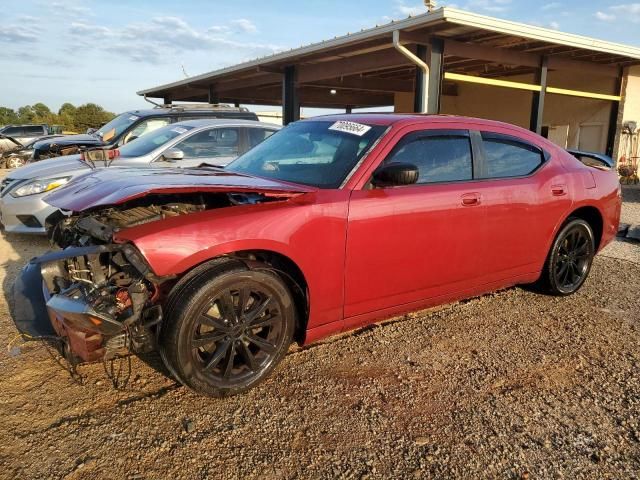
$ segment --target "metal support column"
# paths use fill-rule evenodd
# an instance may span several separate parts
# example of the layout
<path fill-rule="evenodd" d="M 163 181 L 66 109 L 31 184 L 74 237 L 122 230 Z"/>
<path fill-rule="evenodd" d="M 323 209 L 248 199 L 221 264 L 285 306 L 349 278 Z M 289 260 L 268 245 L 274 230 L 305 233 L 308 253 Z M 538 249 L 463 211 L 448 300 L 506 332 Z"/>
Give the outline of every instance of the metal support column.
<path fill-rule="evenodd" d="M 211 104 L 218 104 L 219 102 L 219 98 L 215 85 L 210 85 L 208 91 L 208 103 Z"/>
<path fill-rule="evenodd" d="M 284 73 L 282 83 L 282 108 L 283 126 L 300 119 L 300 107 L 297 86 L 297 74 L 295 66 L 288 66 L 284 68 Z"/>
<path fill-rule="evenodd" d="M 163 104 L 166 105 L 171 105 L 172 101 L 171 97 L 169 96 L 165 96 L 163 99 Z"/>
<path fill-rule="evenodd" d="M 352 113 L 352 108 L 354 108 L 350 105 L 347 105 L 345 109 L 345 113 L 350 114 Z"/>
<path fill-rule="evenodd" d="M 620 105 L 620 101 L 612 101 L 611 104 L 608 133 L 607 139 L 606 154 L 613 158 L 617 152 L 614 152 L 615 145 L 618 132 L 618 120 Z M 623 70 L 621 67 L 619 76 L 616 80 L 615 91 L 614 95 L 621 96 L 622 94 Z M 616 160 L 614 157 L 614 163 Z"/>
<path fill-rule="evenodd" d="M 547 88 L 548 60 L 548 57 L 543 57 L 540 67 L 536 74 L 536 83 L 541 86 L 541 90 L 538 92 L 533 92 L 532 104 L 530 122 L 530 130 L 538 134 L 542 133 L 544 110 L 544 105 Z"/>
<path fill-rule="evenodd" d="M 427 113 L 432 114 L 436 114 L 440 113 L 440 105 L 443 79 L 444 71 L 443 72 L 444 63 L 443 59 L 444 55 L 444 40 L 439 38 L 432 38 L 429 51 L 429 75 L 428 88 Z"/>
<path fill-rule="evenodd" d="M 417 67 L 415 76 L 414 97 L 414 113 L 422 113 L 427 112 L 427 100 L 426 96 L 428 88 L 429 76 L 427 76 L 422 68 Z M 424 62 L 427 63 L 427 58 L 428 50 L 426 45 L 417 45 L 415 55 Z"/>

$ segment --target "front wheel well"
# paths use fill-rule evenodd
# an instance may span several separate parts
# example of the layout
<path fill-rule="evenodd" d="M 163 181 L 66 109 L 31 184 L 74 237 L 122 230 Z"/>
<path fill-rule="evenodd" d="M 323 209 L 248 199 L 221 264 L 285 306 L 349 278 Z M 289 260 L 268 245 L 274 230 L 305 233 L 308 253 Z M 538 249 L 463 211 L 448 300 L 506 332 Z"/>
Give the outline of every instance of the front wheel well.
<path fill-rule="evenodd" d="M 258 270 L 265 267 L 280 276 L 287 286 L 293 295 L 297 313 L 297 321 L 294 336 L 295 341 L 301 344 L 304 342 L 309 314 L 309 294 L 308 285 L 303 273 L 297 264 L 292 260 L 286 256 L 276 252 L 265 250 L 245 250 L 231 253 L 226 256 L 236 258 L 246 263 L 249 268 Z"/>
<path fill-rule="evenodd" d="M 601 243 L 603 232 L 603 218 L 601 213 L 596 207 L 590 206 L 584 206 L 573 211 L 569 216 L 569 218 L 579 218 L 585 221 L 589 224 L 593 231 L 595 243 L 595 251 L 597 252 Z"/>

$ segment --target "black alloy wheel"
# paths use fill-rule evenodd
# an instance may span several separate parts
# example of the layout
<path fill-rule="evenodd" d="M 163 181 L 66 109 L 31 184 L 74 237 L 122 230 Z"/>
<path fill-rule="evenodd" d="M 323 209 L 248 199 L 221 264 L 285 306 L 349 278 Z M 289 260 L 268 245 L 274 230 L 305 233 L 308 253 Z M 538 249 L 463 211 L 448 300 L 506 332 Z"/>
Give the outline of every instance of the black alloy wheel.
<path fill-rule="evenodd" d="M 220 292 L 202 311 L 194 324 L 191 340 L 192 351 L 195 361 L 199 363 L 203 371 L 212 376 L 218 381 L 237 382 L 257 373 L 271 361 L 283 334 L 281 313 L 281 309 L 272 292 L 253 282 L 243 282 Z"/>
<path fill-rule="evenodd" d="M 595 252 L 595 245 L 593 231 L 588 223 L 581 219 L 570 219 L 559 233 L 553 245 L 546 265 L 544 274 L 547 290 L 551 293 L 557 295 L 570 295 L 579 290 L 586 280 L 590 270 Z"/>
<path fill-rule="evenodd" d="M 172 322 L 161 338 L 163 357 L 169 367 L 182 383 L 201 393 L 216 396 L 223 396 L 238 393 L 252 387 L 268 376 L 285 354 L 292 340 L 295 321 L 295 309 L 289 290 L 281 279 L 274 273 L 233 268 L 235 269 L 208 278 L 194 277 L 193 282 L 200 285 L 187 285 L 171 310 L 168 321 Z"/>

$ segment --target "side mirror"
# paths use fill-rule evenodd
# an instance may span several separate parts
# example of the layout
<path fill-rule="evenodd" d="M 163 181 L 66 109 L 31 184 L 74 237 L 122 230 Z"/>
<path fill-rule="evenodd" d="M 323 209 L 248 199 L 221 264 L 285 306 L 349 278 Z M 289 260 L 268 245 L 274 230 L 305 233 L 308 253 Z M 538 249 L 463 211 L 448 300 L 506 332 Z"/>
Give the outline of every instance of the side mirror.
<path fill-rule="evenodd" d="M 181 150 L 177 148 L 168 148 L 163 154 L 164 159 L 168 161 L 173 161 L 182 160 L 184 157 L 184 152 Z"/>
<path fill-rule="evenodd" d="M 409 185 L 414 184 L 418 181 L 419 175 L 419 170 L 414 164 L 396 162 L 381 166 L 373 173 L 372 184 L 376 187 L 387 187 Z"/>

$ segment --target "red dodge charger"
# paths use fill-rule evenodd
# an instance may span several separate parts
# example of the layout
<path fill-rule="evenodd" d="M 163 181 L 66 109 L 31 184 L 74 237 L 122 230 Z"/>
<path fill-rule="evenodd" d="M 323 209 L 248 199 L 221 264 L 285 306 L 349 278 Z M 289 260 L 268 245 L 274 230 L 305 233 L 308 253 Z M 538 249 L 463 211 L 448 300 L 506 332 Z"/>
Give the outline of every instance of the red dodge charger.
<path fill-rule="evenodd" d="M 178 381 L 202 394 L 220 396 L 242 392 L 269 376 L 293 341 L 303 344 L 391 316 L 519 284 L 536 284 L 552 295 L 570 295 L 584 284 L 596 252 L 610 242 L 617 231 L 621 202 L 618 177 L 607 165 L 586 165 L 554 144 L 524 129 L 497 122 L 449 116 L 360 114 L 319 117 L 291 124 L 224 168 L 178 169 L 169 170 L 108 168 L 93 172 L 52 193 L 46 201 L 71 215 L 50 217 L 50 236 L 62 249 L 30 261 L 15 285 L 15 322 L 21 333 L 58 339 L 70 357 L 88 362 L 157 349 Z"/>

